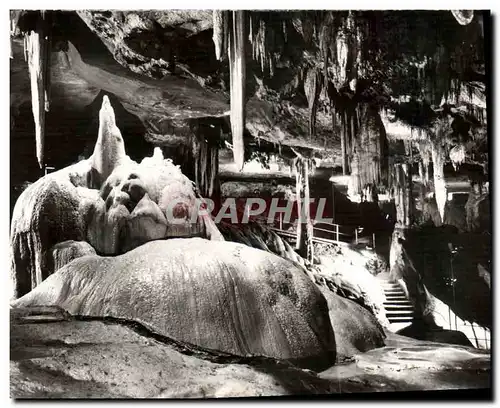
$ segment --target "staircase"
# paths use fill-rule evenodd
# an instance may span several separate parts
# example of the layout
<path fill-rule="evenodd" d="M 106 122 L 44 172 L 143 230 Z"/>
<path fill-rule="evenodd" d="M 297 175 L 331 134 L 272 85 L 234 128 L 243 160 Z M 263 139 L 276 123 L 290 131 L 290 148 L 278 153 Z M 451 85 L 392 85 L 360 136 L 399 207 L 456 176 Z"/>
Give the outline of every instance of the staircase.
<path fill-rule="evenodd" d="M 389 279 L 381 279 L 380 283 L 384 291 L 386 299 L 384 305 L 386 316 L 390 323 L 389 329 L 393 332 L 395 332 L 403 328 L 408 326 L 412 323 L 414 314 L 413 306 L 407 298 L 404 291 L 399 284 L 389 281 Z"/>

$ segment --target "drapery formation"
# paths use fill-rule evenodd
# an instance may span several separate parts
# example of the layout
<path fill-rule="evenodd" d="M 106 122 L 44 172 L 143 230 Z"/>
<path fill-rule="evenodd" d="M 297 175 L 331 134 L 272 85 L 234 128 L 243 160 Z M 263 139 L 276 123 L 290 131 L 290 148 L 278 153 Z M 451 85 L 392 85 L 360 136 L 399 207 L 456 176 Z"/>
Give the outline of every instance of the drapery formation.
<path fill-rule="evenodd" d="M 359 119 L 354 121 L 355 129 L 350 132 L 353 135 L 352 144 L 351 178 L 349 195 L 355 195 L 360 194 L 368 185 L 373 186 L 378 186 L 387 182 L 387 167 L 388 153 L 386 149 L 387 143 L 385 130 L 377 110 L 372 107 L 360 105 L 357 110 L 360 114 Z"/>

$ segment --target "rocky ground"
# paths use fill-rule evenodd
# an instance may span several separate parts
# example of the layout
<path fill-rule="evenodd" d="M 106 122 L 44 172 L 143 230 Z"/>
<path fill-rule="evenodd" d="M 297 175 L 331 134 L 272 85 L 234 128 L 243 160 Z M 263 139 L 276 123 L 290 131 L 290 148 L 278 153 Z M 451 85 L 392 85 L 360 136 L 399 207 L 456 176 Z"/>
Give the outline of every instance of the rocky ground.
<path fill-rule="evenodd" d="M 386 338 L 386 346 L 356 355 L 351 361 L 319 373 L 294 367 L 290 363 L 268 358 L 247 356 L 240 357 L 199 348 L 154 334 L 136 324 L 102 319 L 77 319 L 56 308 L 11 308 L 10 379 L 10 395 L 14 399 L 37 398 L 206 398 L 302 395 L 334 395 L 396 391 L 447 390 L 475 390 L 474 398 L 490 397 L 491 360 L 488 352 L 461 346 L 419 341 L 391 334 Z"/>

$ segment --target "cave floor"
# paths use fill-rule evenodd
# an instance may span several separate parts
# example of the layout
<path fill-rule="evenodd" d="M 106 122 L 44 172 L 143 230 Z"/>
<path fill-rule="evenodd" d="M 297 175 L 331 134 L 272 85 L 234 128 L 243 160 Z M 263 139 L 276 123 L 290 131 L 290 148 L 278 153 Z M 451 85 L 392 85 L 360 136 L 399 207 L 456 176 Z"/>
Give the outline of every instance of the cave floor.
<path fill-rule="evenodd" d="M 14 399 L 35 398 L 205 398 L 304 395 L 328 395 L 395 392 L 477 389 L 478 397 L 489 398 L 490 392 L 491 363 L 489 352 L 468 347 L 420 341 L 388 333 L 385 347 L 357 354 L 346 364 L 334 366 L 318 374 L 274 359 L 251 358 L 242 363 L 236 358 L 232 362 L 208 359 L 199 353 L 188 353 L 139 333 L 122 324 L 75 320 L 63 313 L 51 310 L 34 313 L 29 310 L 11 310 L 10 353 L 10 395 Z"/>

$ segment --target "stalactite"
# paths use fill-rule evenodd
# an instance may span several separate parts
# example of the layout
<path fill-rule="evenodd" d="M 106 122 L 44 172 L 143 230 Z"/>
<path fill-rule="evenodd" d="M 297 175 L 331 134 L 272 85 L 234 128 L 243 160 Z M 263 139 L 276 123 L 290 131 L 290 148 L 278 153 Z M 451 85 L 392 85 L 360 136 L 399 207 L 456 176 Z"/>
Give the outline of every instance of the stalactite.
<path fill-rule="evenodd" d="M 306 72 L 306 77 L 304 83 L 304 90 L 308 101 L 309 111 L 309 137 L 311 138 L 315 136 L 316 132 L 316 127 L 317 105 L 319 96 L 321 91 L 321 87 L 319 81 L 319 76 L 316 68 L 311 68 Z"/>
<path fill-rule="evenodd" d="M 421 159 L 423 169 L 422 173 L 423 179 L 421 180 L 424 185 L 428 187 L 429 181 L 429 164 L 431 160 L 431 152 L 430 154 L 431 149 L 429 141 L 420 141 L 416 143 Z"/>
<path fill-rule="evenodd" d="M 387 177 L 386 171 L 387 167 L 387 156 L 384 152 L 384 145 L 386 142 L 386 136 L 381 119 L 376 109 L 363 105 L 359 105 L 356 111 L 351 114 L 349 122 L 350 130 L 352 136 L 351 179 L 349 185 L 349 195 L 354 197 L 362 193 L 363 189 L 368 185 L 379 186 Z M 355 129 L 358 121 L 356 116 L 360 116 L 361 128 Z"/>
<path fill-rule="evenodd" d="M 442 145 L 438 141 L 432 142 L 432 160 L 433 164 L 434 184 L 434 192 L 437 205 L 441 219 L 442 223 L 444 219 L 444 214 L 445 206 L 447 199 L 447 191 L 445 179 L 444 174 L 444 163 L 446 158 L 445 151 Z"/>
<path fill-rule="evenodd" d="M 201 196 L 210 198 L 217 194 L 219 189 L 218 168 L 219 167 L 218 156 L 219 151 L 217 142 L 212 140 L 208 140 L 202 135 L 198 131 L 195 137 L 192 138 L 192 143 L 194 162 L 194 172 L 195 184 Z"/>
<path fill-rule="evenodd" d="M 230 74 L 231 127 L 233 142 L 233 156 L 238 169 L 242 171 L 244 164 L 244 138 L 243 140 L 245 125 L 245 84 L 246 78 L 245 45 L 245 12 L 241 10 L 232 11 L 232 27 L 229 44 Z"/>
<path fill-rule="evenodd" d="M 465 160 L 466 151 L 465 150 L 465 146 L 462 144 L 461 144 L 454 146 L 450 151 L 449 156 L 452 162 L 455 171 L 457 171 L 459 167 Z"/>
<path fill-rule="evenodd" d="M 213 10 L 213 41 L 215 46 L 215 50 L 217 61 L 222 59 L 225 42 L 224 33 L 224 11 L 220 10 Z"/>
<path fill-rule="evenodd" d="M 38 18 L 35 29 L 25 34 L 25 55 L 27 59 L 31 85 L 32 109 L 35 124 L 36 152 L 38 163 L 42 170 L 44 166 L 45 124 L 45 112 L 49 110 L 50 64 L 50 43 L 48 26 L 45 13 L 43 10 Z"/>

